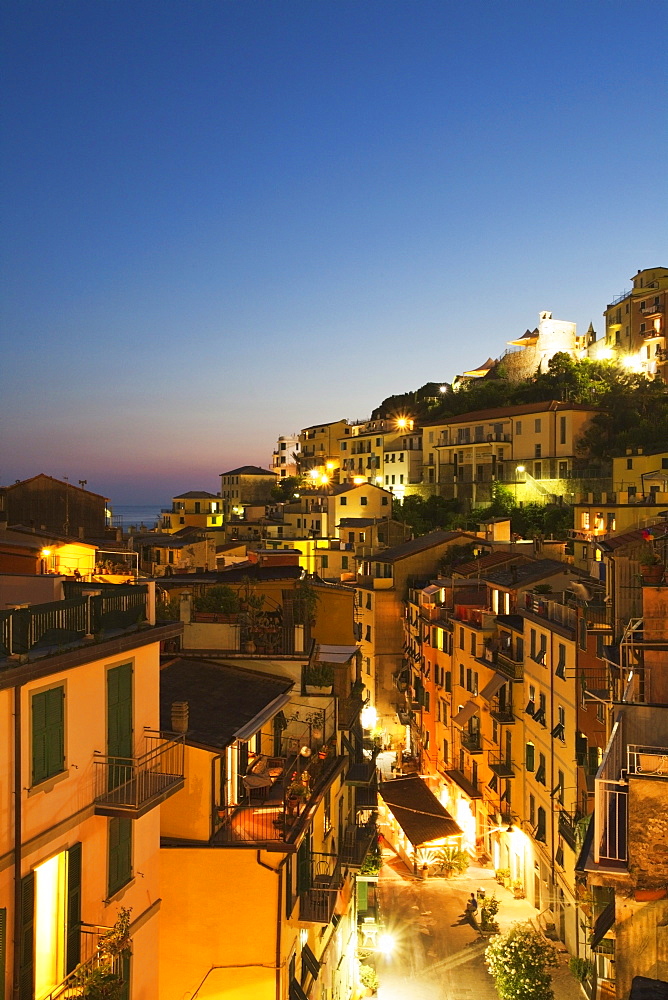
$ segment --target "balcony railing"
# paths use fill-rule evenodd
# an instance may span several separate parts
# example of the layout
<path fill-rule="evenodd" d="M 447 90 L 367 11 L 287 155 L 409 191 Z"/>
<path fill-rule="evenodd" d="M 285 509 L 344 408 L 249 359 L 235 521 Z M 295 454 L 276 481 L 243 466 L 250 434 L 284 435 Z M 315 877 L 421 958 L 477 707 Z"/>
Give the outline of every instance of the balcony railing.
<path fill-rule="evenodd" d="M 574 609 L 555 601 L 550 601 L 532 594 L 525 594 L 525 607 L 528 612 L 532 614 L 549 620 L 572 630 L 576 628 L 577 620 L 576 613 Z"/>
<path fill-rule="evenodd" d="M 341 859 L 342 863 L 352 868 L 361 868 L 367 855 L 377 836 L 375 817 L 369 819 L 366 823 L 349 827 L 345 830 L 341 846 Z"/>
<path fill-rule="evenodd" d="M 523 661 L 514 659 L 509 653 L 498 651 L 496 655 L 496 660 L 495 664 L 498 669 L 512 680 L 523 680 Z"/>
<path fill-rule="evenodd" d="M 165 734 L 147 730 L 144 736 L 146 749 L 140 756 L 130 758 L 95 755 L 95 812 L 99 815 L 138 818 L 184 786 L 184 734 Z"/>
<path fill-rule="evenodd" d="M 651 746 L 629 745 L 627 749 L 627 756 L 628 772 L 634 774 L 641 774 L 645 777 L 654 776 L 666 778 L 668 774 L 668 748 Z"/>
<path fill-rule="evenodd" d="M 0 612 L 0 657 L 36 653 L 45 655 L 81 642 L 87 636 L 93 637 L 105 630 L 122 630 L 133 626 L 146 619 L 147 588 L 142 586 L 114 587 L 113 593 L 101 586 L 100 591 L 86 596 L 76 594 L 77 589 L 93 589 L 93 585 L 70 585 L 67 592 L 75 594 L 69 599 L 8 611 Z"/>
<path fill-rule="evenodd" d="M 481 753 L 483 749 L 482 744 L 482 738 L 480 732 L 469 733 L 471 732 L 461 731 L 461 745 L 470 753 Z"/>
<path fill-rule="evenodd" d="M 510 779 L 515 777 L 515 769 L 513 763 L 501 754 L 490 754 L 489 759 L 489 766 L 492 771 L 497 777 L 505 779 Z"/>
<path fill-rule="evenodd" d="M 664 312 L 664 308 L 663 304 L 659 303 L 652 303 L 650 304 L 646 304 L 641 307 L 640 311 L 643 316 L 649 316 L 662 314 Z"/>
<path fill-rule="evenodd" d="M 101 950 L 99 946 L 100 936 L 109 932 L 112 928 L 93 925 L 82 925 L 80 940 L 81 959 L 78 965 L 57 985 L 40 1000 L 63 1000 L 81 996 L 82 984 L 98 969 L 105 969 L 109 971 L 115 976 L 122 980 L 124 971 L 124 955 L 111 956 Z"/>
<path fill-rule="evenodd" d="M 500 707 L 494 704 L 490 712 L 491 717 L 498 723 L 503 725 L 514 724 L 516 720 L 512 707 L 507 705 Z"/>
<path fill-rule="evenodd" d="M 313 923 L 328 924 L 334 912 L 338 892 L 341 887 L 341 878 L 340 861 L 338 856 L 313 852 L 311 856 L 311 864 L 309 886 L 300 892 L 300 920 Z"/>

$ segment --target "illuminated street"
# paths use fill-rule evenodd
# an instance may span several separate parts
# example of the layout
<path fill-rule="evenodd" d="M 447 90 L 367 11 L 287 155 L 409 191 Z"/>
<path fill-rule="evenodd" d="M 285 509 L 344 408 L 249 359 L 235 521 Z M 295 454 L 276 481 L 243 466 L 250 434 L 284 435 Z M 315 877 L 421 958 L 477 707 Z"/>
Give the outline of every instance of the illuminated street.
<path fill-rule="evenodd" d="M 467 895 L 481 886 L 489 896 L 495 892 L 501 903 L 498 918 L 502 931 L 513 923 L 535 917 L 536 911 L 526 900 L 516 900 L 505 890 L 496 884 L 491 870 L 471 868 L 466 876 L 449 879 L 416 880 L 409 876 L 401 864 L 395 860 L 384 865 L 379 882 L 382 910 L 388 931 L 393 935 L 395 947 L 391 956 L 378 960 L 377 969 L 380 977 L 379 1000 L 497 1000 L 497 992 L 484 964 L 485 941 L 480 940 L 477 933 L 462 916 Z M 570 1000 L 577 995 L 577 989 L 562 960 L 553 982 L 556 1000 Z"/>

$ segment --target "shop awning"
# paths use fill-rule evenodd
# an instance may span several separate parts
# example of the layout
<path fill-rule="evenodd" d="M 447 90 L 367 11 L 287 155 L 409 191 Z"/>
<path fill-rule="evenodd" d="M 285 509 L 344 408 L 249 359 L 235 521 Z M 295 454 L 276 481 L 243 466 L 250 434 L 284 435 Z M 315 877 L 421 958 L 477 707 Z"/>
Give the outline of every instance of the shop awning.
<path fill-rule="evenodd" d="M 495 673 L 489 682 L 484 687 L 480 693 L 480 697 L 488 701 L 492 699 L 504 684 L 508 681 L 509 678 L 499 673 Z"/>
<path fill-rule="evenodd" d="M 357 646 L 323 644 L 316 644 L 311 660 L 312 663 L 326 663 L 331 664 L 342 663 L 346 663 L 359 651 Z"/>
<path fill-rule="evenodd" d="M 419 775 L 410 775 L 382 782 L 379 789 L 379 795 L 413 846 L 417 847 L 432 841 L 460 835 L 463 831 Z"/>
<path fill-rule="evenodd" d="M 452 716 L 451 721 L 456 725 L 463 728 L 463 727 L 479 709 L 479 707 L 474 701 L 468 701 L 459 712 Z"/>

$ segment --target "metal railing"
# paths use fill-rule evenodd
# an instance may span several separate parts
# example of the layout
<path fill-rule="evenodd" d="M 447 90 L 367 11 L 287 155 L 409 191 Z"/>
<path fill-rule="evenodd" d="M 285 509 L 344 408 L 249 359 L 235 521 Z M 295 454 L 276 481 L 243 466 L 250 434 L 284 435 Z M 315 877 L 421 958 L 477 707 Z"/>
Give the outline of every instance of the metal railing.
<path fill-rule="evenodd" d="M 461 745 L 469 752 L 475 753 L 478 752 L 482 752 L 482 739 L 480 731 L 471 733 L 466 731 L 461 731 Z"/>
<path fill-rule="evenodd" d="M 338 856 L 322 853 L 312 852 L 311 859 L 310 886 L 300 893 L 300 919 L 304 921 L 326 924 L 331 920 L 336 902 L 337 894 L 341 886 L 341 877 L 340 860 Z"/>
<path fill-rule="evenodd" d="M 78 965 L 57 985 L 40 1000 L 62 1000 L 81 996 L 83 985 L 92 973 L 99 968 L 104 968 L 120 979 L 123 979 L 123 955 L 110 956 L 99 948 L 100 937 L 109 932 L 112 928 L 94 925 L 82 925 L 80 942 L 81 952 L 81 959 Z"/>
<path fill-rule="evenodd" d="M 0 656 L 9 656 L 41 650 L 45 653 L 82 640 L 86 636 L 92 636 L 106 629 L 119 630 L 136 625 L 146 618 L 147 587 L 128 586 L 111 593 L 105 589 L 101 593 L 71 597 L 64 600 L 0 612 Z"/>
<path fill-rule="evenodd" d="M 651 746 L 629 745 L 627 749 L 627 768 L 629 773 L 638 775 L 668 777 L 668 748 Z"/>
<path fill-rule="evenodd" d="M 615 722 L 595 780 L 594 843 L 594 860 L 597 864 L 609 862 L 620 864 L 627 861 L 628 853 L 627 834 L 628 808 L 628 787 L 626 782 L 622 780 L 623 744 L 622 716 Z"/>
<path fill-rule="evenodd" d="M 95 755 L 95 803 L 102 807 L 132 814 L 146 806 L 153 799 L 158 799 L 184 780 L 185 734 L 167 734 L 146 730 L 144 734 L 145 751 L 141 755 L 131 758 Z"/>
<path fill-rule="evenodd" d="M 360 868 L 363 864 L 366 857 L 377 835 L 377 831 L 375 817 L 371 817 L 366 823 L 348 827 L 345 831 L 342 839 L 340 856 L 342 863 L 353 868 Z"/>
<path fill-rule="evenodd" d="M 517 680 L 523 679 L 523 661 L 513 659 L 513 657 L 499 650 L 496 654 L 495 665 L 501 672 L 507 675 L 510 679 Z"/>

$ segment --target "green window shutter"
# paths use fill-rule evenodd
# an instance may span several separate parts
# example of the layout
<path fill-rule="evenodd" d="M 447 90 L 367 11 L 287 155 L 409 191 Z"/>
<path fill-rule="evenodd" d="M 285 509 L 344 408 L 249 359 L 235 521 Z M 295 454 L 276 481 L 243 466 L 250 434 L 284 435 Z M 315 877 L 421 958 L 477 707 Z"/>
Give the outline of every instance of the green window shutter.
<path fill-rule="evenodd" d="M 19 1000 L 32 1000 L 34 992 L 34 872 L 29 872 L 21 881 L 20 946 L 19 975 Z"/>
<path fill-rule="evenodd" d="M 66 939 L 66 973 L 70 972 L 80 963 L 81 955 L 81 843 L 76 843 L 68 850 L 67 865 L 67 916 Z"/>
<path fill-rule="evenodd" d="M 31 702 L 32 712 L 32 785 L 36 784 L 55 774 L 62 772 L 64 768 L 64 687 L 58 687 L 34 695 Z"/>
<path fill-rule="evenodd" d="M 311 859 L 310 838 L 306 837 L 300 846 L 297 856 L 297 892 L 300 894 L 309 890 L 311 886 L 311 868 L 310 863 Z"/>
<path fill-rule="evenodd" d="M 131 866 L 132 844 L 132 820 L 125 818 L 113 818 L 109 820 L 108 837 L 108 895 L 111 896 L 130 880 L 132 872 Z"/>
<path fill-rule="evenodd" d="M 368 883 L 365 881 L 357 881 L 357 889 L 358 911 L 363 912 L 367 910 L 368 906 Z"/>
<path fill-rule="evenodd" d="M 110 767 L 109 774 L 110 790 L 122 784 L 130 778 L 128 766 L 133 753 L 132 665 L 128 663 L 107 670 L 107 753 L 110 758 L 118 758 L 118 765 Z"/>
<path fill-rule="evenodd" d="M 130 1000 L 130 986 L 131 964 L 131 955 L 129 951 L 123 953 L 121 961 L 122 965 L 121 969 L 121 973 L 123 981 L 123 985 L 118 996 L 118 1000 Z"/>
<path fill-rule="evenodd" d="M 6 909 L 1 907 L 0 912 L 0 1000 L 5 1000 L 6 953 Z"/>

